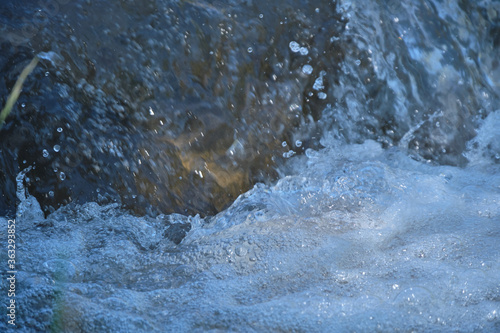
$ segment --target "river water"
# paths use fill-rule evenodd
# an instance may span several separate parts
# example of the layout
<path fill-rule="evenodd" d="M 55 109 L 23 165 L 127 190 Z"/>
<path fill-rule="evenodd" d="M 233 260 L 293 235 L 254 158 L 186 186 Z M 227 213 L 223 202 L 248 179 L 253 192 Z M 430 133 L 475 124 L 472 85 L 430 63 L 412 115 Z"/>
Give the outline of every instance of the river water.
<path fill-rule="evenodd" d="M 3 214 L 16 219 L 16 284 L 17 324 L 20 331 L 111 332 L 195 332 L 199 331 L 284 332 L 425 332 L 429 331 L 494 332 L 500 331 L 500 62 L 500 3 L 493 1 L 340 1 L 336 2 L 196 1 L 61 1 L 50 10 L 28 1 L 22 9 L 13 2 L 2 6 L 2 91 L 8 92 L 23 66 L 36 54 L 43 60 L 26 84 L 17 106 L 0 132 L 2 149 Z M 1 261 L 7 263 L 7 251 L 2 251 Z M 0 328 L 10 328 L 5 319 Z M 1 289 L 8 290 L 5 277 Z M 7 291 L 1 297 L 7 305 Z"/>

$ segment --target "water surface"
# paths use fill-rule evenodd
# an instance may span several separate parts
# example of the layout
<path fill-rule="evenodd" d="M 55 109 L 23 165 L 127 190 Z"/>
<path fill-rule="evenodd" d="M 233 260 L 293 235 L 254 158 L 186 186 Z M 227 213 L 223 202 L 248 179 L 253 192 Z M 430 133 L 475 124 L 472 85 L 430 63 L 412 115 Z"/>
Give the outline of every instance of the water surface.
<path fill-rule="evenodd" d="M 57 16 L 41 11 L 26 23 L 36 5 L 28 1 L 23 9 L 12 2 L 2 6 L 3 39 L 1 59 L 5 75 L 0 88 L 7 92 L 25 63 L 37 53 L 44 58 L 1 133 L 3 208 L 16 207 L 18 246 L 18 326 L 27 331 L 115 332 L 272 331 L 324 332 L 425 331 L 494 332 L 500 330 L 500 199 L 499 20 L 499 2 L 391 1 L 286 2 L 157 1 L 71 2 L 60 6 Z M 41 27 L 31 36 L 15 39 L 23 25 Z M 16 174 L 30 166 L 24 177 Z"/>

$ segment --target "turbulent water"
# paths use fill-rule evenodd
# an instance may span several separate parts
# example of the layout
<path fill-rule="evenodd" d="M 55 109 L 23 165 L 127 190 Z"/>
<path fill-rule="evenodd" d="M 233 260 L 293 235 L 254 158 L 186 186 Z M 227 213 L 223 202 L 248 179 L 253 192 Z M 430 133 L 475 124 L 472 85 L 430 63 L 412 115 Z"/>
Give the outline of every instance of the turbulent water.
<path fill-rule="evenodd" d="M 112 332 L 163 332 L 230 331 L 253 332 L 426 332 L 431 331 L 500 332 L 500 76 L 500 3 L 493 1 L 370 1 L 313 3 L 293 1 L 286 4 L 266 2 L 193 2 L 145 1 L 145 7 L 137 8 L 127 1 L 113 1 L 106 13 L 116 22 L 109 36 L 124 35 L 125 62 L 91 56 L 92 63 L 107 64 L 109 72 L 87 65 L 87 78 L 78 89 L 69 85 L 79 74 L 63 74 L 53 104 L 60 104 L 61 90 L 71 103 L 66 117 L 54 110 L 54 117 L 72 126 L 62 128 L 67 152 L 72 135 L 83 140 L 75 163 L 49 151 L 54 160 L 22 163 L 23 147 L 10 139 L 10 155 L 3 155 L 5 208 L 17 198 L 16 221 L 16 324 L 19 331 Z M 151 58 L 151 68 L 164 60 L 163 79 L 153 80 L 155 69 L 136 75 L 156 46 L 180 32 L 185 68 L 173 54 Z M 16 52 L 31 45 L 49 65 L 57 67 L 70 59 L 72 43 L 67 53 L 36 49 L 37 37 L 32 35 L 28 46 L 11 31 L 9 45 L 17 44 Z M 16 124 L 25 128 L 35 113 L 45 120 L 51 111 L 35 105 L 31 110 L 18 112 L 0 133 L 15 135 Z M 216 215 L 149 214 L 138 218 L 125 209 L 145 202 L 161 211 L 219 211 Z M 36 180 L 32 172 L 64 165 L 81 165 L 60 182 Z M 78 185 L 98 180 L 109 198 L 94 202 L 95 188 L 85 187 L 78 203 L 49 210 L 75 194 Z M 127 100 L 123 110 L 96 116 L 80 108 Z M 59 203 L 39 195 L 55 184 L 71 184 Z M 112 76 L 126 64 L 137 77 L 139 90 L 123 90 L 137 85 Z M 259 179 L 266 179 L 241 195 L 225 210 L 228 200 L 214 200 L 221 194 L 230 198 Z M 177 167 L 193 181 L 184 187 L 173 181 Z M 8 304 L 6 272 L 2 281 L 2 304 Z M 84 171 L 97 168 L 111 169 L 86 178 Z M 151 172 L 148 177 L 137 175 L 142 161 Z M 99 136 L 114 144 L 99 152 Z M 127 190 L 144 199 L 125 203 Z M 45 88 L 38 88 L 32 96 L 38 104 Z M 60 144 L 48 133 L 42 144 Z M 211 174 L 209 181 L 199 183 L 200 173 Z M 204 143 L 198 132 L 212 130 Z M 7 263 L 7 250 L 0 253 L 1 263 Z M 90 10 L 90 2 L 81 1 L 81 8 Z M 4 159 L 14 155 L 17 167 Z M 140 186 L 146 179 L 158 187 Z M 140 118 L 144 109 L 153 121 Z M 217 53 L 217 61 L 201 55 Z M 23 95 L 20 102 L 29 103 L 30 94 Z M 0 328 L 11 328 L 6 320 L 1 320 Z M 151 27 L 133 23 L 151 20 Z M 166 161 L 165 174 L 160 172 L 161 161 Z M 198 161 L 206 161 L 205 169 L 199 169 Z M 1 241 L 8 243 L 4 227 Z M 118 132 L 105 133 L 106 125 Z M 67 72 L 82 67 L 74 63 Z M 123 190 L 114 186 L 124 180 Z M 225 183 L 228 173 L 236 177 Z M 86 118 L 80 129 L 74 125 Z"/>

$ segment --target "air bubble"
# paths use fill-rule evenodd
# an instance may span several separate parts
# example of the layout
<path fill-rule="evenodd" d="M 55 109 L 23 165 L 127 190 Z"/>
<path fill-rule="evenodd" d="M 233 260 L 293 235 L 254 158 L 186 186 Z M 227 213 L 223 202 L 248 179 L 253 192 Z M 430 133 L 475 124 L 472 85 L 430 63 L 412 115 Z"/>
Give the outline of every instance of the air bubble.
<path fill-rule="evenodd" d="M 358 67 L 361 63 L 361 59 L 360 61 L 359 59 L 355 61 L 355 63 Z"/>
<path fill-rule="evenodd" d="M 60 145 L 54 145 L 53 149 L 55 152 L 59 152 L 60 150 Z"/>
<path fill-rule="evenodd" d="M 239 247 L 235 249 L 235 253 L 236 255 L 241 257 L 245 256 L 248 252 L 248 251 L 245 247 L 241 246 L 242 247 Z"/>
<path fill-rule="evenodd" d="M 48 194 L 50 197 L 54 197 L 54 192 L 53 191 L 49 191 Z"/>
<path fill-rule="evenodd" d="M 259 14 L 259 18 L 261 18 L 262 19 L 264 15 L 263 14 Z"/>
<path fill-rule="evenodd" d="M 291 51 L 295 53 L 300 51 L 300 45 L 295 41 L 291 41 L 289 44 L 289 46 L 291 50 Z"/>
<path fill-rule="evenodd" d="M 287 142 L 285 141 L 282 142 L 282 147 L 286 147 L 287 146 Z"/>
<path fill-rule="evenodd" d="M 43 149 L 42 154 L 43 157 L 46 158 L 49 156 L 49 152 L 45 149 Z"/>
<path fill-rule="evenodd" d="M 60 172 L 59 177 L 60 180 L 63 181 L 66 179 L 66 176 L 64 172 Z"/>
<path fill-rule="evenodd" d="M 307 48 L 305 47 L 300 47 L 299 51 L 301 55 L 307 55 L 309 52 Z"/>
<path fill-rule="evenodd" d="M 300 140 L 296 140 L 295 144 L 297 148 L 298 147 L 301 147 L 302 145 L 302 141 Z"/>
<path fill-rule="evenodd" d="M 327 94 L 323 92 L 319 92 L 318 94 L 318 98 L 322 100 L 326 99 L 327 98 Z"/>
<path fill-rule="evenodd" d="M 61 133 L 63 131 L 62 127 L 58 127 L 57 130 L 57 132 Z"/>
<path fill-rule="evenodd" d="M 313 71 L 313 67 L 310 65 L 307 64 L 303 66 L 302 71 L 303 73 L 308 75 L 312 73 Z"/>
<path fill-rule="evenodd" d="M 253 52 L 253 48 L 251 47 L 250 47 L 247 49 L 248 53 L 252 53 Z"/>

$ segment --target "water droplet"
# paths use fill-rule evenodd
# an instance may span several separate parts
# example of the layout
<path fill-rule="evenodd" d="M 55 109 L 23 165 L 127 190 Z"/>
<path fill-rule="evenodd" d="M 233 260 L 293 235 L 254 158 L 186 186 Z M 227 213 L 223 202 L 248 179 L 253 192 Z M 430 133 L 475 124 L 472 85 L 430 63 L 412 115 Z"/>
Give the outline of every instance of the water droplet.
<path fill-rule="evenodd" d="M 42 154 L 43 157 L 46 158 L 49 156 L 49 152 L 45 149 L 43 149 Z"/>
<path fill-rule="evenodd" d="M 313 89 L 316 90 L 320 90 L 324 89 L 323 80 L 323 72 L 321 72 L 320 75 L 315 81 L 313 85 Z"/>
<path fill-rule="evenodd" d="M 57 132 L 61 133 L 63 130 L 61 127 L 58 127 L 57 130 Z"/>
<path fill-rule="evenodd" d="M 241 246 L 235 249 L 235 253 L 236 255 L 241 257 L 245 256 L 248 252 L 248 251 L 245 247 Z"/>
<path fill-rule="evenodd" d="M 314 68 L 310 65 L 307 64 L 303 66 L 302 71 L 303 73 L 308 75 L 312 73 L 313 69 Z"/>
<path fill-rule="evenodd" d="M 252 53 L 253 52 L 253 48 L 251 47 L 250 47 L 247 49 L 248 53 Z"/>
<path fill-rule="evenodd" d="M 60 145 L 54 145 L 53 149 L 55 152 L 59 152 L 60 150 Z"/>
<path fill-rule="evenodd" d="M 66 179 L 66 176 L 64 172 L 60 172 L 59 177 L 60 180 L 63 181 Z"/>
<path fill-rule="evenodd" d="M 300 48 L 300 45 L 295 41 L 291 41 L 289 44 L 289 46 L 292 52 L 297 53 L 295 52 L 299 52 Z"/>
<path fill-rule="evenodd" d="M 296 140 L 295 144 L 297 148 L 298 147 L 301 147 L 302 145 L 302 141 L 300 140 Z"/>
<path fill-rule="evenodd" d="M 491 322 L 496 320 L 499 316 L 497 310 L 494 310 L 492 311 L 486 316 L 487 320 Z"/>

